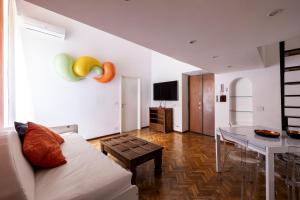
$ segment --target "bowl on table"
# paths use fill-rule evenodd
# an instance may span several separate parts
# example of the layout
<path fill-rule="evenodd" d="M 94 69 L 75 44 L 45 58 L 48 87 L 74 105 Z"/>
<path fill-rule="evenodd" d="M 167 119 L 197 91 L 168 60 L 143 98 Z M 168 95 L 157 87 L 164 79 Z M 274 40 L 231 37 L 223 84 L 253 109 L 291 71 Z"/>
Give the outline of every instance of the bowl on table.
<path fill-rule="evenodd" d="M 292 138 L 296 139 L 300 139 L 300 131 L 296 130 L 287 130 L 287 135 L 291 137 Z"/>
<path fill-rule="evenodd" d="M 281 134 L 275 131 L 260 129 L 255 129 L 255 133 L 258 135 L 265 137 L 274 138 L 278 138 L 280 135 Z"/>

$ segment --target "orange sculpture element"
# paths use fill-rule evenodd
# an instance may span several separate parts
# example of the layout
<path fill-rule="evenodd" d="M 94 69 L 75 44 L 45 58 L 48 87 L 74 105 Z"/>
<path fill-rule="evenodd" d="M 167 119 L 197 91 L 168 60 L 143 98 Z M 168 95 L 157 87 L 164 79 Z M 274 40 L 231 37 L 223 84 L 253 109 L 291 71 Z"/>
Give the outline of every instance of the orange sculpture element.
<path fill-rule="evenodd" d="M 95 80 L 102 83 L 105 83 L 110 81 L 114 78 L 115 74 L 115 68 L 113 64 L 114 63 L 109 62 L 105 62 L 105 64 L 104 62 L 102 66 L 103 68 L 103 75 L 100 77 L 94 77 Z"/>

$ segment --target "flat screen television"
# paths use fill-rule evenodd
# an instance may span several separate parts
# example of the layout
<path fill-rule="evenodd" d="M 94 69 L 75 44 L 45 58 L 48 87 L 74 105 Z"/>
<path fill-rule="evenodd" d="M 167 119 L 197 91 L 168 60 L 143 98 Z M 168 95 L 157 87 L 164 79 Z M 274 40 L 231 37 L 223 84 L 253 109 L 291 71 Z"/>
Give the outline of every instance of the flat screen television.
<path fill-rule="evenodd" d="M 154 92 L 153 97 L 154 95 L 154 100 L 163 101 L 177 101 L 178 99 L 178 81 L 171 81 L 167 82 L 155 83 L 153 85 L 153 90 Z"/>

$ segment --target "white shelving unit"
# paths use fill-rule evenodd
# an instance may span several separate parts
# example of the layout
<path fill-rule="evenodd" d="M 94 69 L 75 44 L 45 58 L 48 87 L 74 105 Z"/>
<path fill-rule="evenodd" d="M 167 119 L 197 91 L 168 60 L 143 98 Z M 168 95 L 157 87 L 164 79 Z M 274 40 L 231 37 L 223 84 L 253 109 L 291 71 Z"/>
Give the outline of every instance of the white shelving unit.
<path fill-rule="evenodd" d="M 244 125 L 253 125 L 253 101 L 252 88 L 252 84 L 250 80 L 243 78 L 238 78 L 233 81 L 230 85 L 230 95 L 229 99 L 230 107 L 230 123 L 235 126 Z"/>

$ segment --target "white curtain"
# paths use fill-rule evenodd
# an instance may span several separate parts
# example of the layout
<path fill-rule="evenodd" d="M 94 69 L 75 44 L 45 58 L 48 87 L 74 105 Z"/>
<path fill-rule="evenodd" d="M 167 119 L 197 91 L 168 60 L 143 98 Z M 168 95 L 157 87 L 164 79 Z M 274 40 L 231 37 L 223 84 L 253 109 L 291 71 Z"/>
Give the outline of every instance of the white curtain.
<path fill-rule="evenodd" d="M 4 99 L 4 127 L 9 127 L 13 126 L 13 121 L 20 121 L 22 122 L 33 121 L 33 114 L 31 96 L 29 84 L 28 73 L 27 66 L 24 58 L 24 54 L 22 42 L 22 19 L 19 12 L 18 16 L 17 8 L 17 4 L 19 4 L 18 7 L 21 11 L 21 1 L 16 0 L 5 0 L 4 6 L 5 8 L 5 16 L 8 16 L 3 20 L 6 22 L 5 27 L 4 39 L 5 43 L 4 58 Z"/>
<path fill-rule="evenodd" d="M 18 13 L 15 17 L 15 46 L 14 44 L 15 50 L 15 74 L 14 72 L 15 78 L 15 97 L 14 95 L 15 103 L 15 116 L 14 120 L 22 122 L 34 121 L 33 108 L 33 104 L 31 92 L 30 87 L 29 70 L 29 66 L 27 65 L 26 60 L 24 54 L 23 41 L 22 34 L 24 30 L 21 13 Z M 21 1 L 17 8 L 20 10 L 22 9 Z"/>
<path fill-rule="evenodd" d="M 4 127 L 7 127 L 12 125 L 12 121 L 14 118 L 15 113 L 14 108 L 15 108 L 14 103 L 14 90 L 15 92 L 14 85 L 14 15 L 13 2 L 10 0 L 3 0 L 4 24 L 4 69 L 3 67 L 4 87 Z"/>

